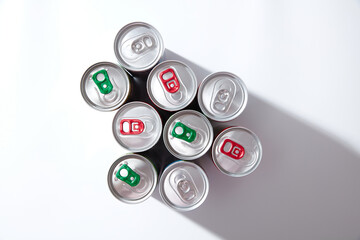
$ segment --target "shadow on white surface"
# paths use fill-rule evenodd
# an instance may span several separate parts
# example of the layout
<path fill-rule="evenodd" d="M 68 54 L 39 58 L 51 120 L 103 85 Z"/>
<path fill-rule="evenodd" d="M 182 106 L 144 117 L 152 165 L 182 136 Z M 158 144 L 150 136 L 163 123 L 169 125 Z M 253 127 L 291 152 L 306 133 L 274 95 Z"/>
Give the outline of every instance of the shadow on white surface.
<path fill-rule="evenodd" d="M 251 174 L 242 178 L 234 178 L 226 176 L 216 169 L 212 162 L 210 153 L 196 161 L 206 170 L 210 184 L 210 190 L 207 200 L 196 210 L 182 214 L 197 223 L 224 239 L 360 239 L 360 178 L 359 174 L 360 164 L 360 157 L 345 146 L 339 141 L 328 136 L 314 127 L 304 123 L 287 113 L 269 104 L 250 93 L 247 108 L 238 119 L 225 123 L 212 122 L 216 129 L 237 125 L 249 128 L 259 136 L 263 146 L 263 158 L 258 168 Z M 192 68 L 200 81 L 211 72 L 166 49 L 166 59 L 172 59 L 184 62 Z M 160 201 L 158 193 L 153 196 Z"/>

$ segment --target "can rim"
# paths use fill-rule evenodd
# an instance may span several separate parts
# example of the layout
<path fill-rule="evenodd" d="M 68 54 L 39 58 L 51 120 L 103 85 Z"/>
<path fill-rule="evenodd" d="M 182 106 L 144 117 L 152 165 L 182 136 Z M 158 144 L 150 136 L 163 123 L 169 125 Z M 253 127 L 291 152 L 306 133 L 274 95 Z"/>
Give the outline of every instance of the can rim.
<path fill-rule="evenodd" d="M 163 141 L 166 148 L 171 154 L 177 158 L 185 160 L 194 160 L 201 157 L 202 156 L 211 148 L 213 141 L 214 134 L 213 132 L 213 128 L 209 120 L 201 113 L 197 111 L 193 110 L 183 110 L 175 113 L 171 116 L 169 118 L 166 122 L 163 129 Z M 202 118 L 205 122 L 207 126 L 209 126 L 210 131 L 209 142 L 205 148 L 201 152 L 196 155 L 192 156 L 183 156 L 174 152 L 168 140 L 166 132 L 173 120 L 179 115 L 183 114 L 186 113 L 194 114 Z"/>
<path fill-rule="evenodd" d="M 163 55 L 165 50 L 163 40 L 161 35 L 157 29 L 151 25 L 147 23 L 139 21 L 135 22 L 134 22 L 127 24 L 120 29 L 117 34 L 114 41 L 114 49 L 115 55 L 120 65 L 129 70 L 135 72 L 141 72 L 146 71 L 154 67 L 159 61 Z M 145 26 L 151 29 L 155 34 L 158 38 L 160 44 L 160 50 L 156 58 L 153 62 L 146 66 L 142 68 L 137 68 L 130 65 L 125 62 L 122 57 L 118 50 L 118 48 L 119 40 L 123 32 L 127 29 L 136 25 L 143 26 Z"/>
<path fill-rule="evenodd" d="M 150 160 L 143 156 L 138 154 L 133 154 L 129 153 L 131 154 L 126 154 L 117 159 L 111 166 L 109 169 L 108 174 L 107 180 L 110 191 L 116 199 L 120 200 L 122 202 L 130 204 L 135 204 L 140 203 L 144 201 L 150 197 L 153 193 L 156 187 L 158 180 L 158 174 L 153 164 Z M 152 171 L 153 171 L 154 175 L 153 181 L 153 185 L 148 193 L 143 197 L 139 199 L 135 200 L 127 200 L 118 196 L 113 188 L 112 183 L 113 169 L 121 162 L 129 158 L 135 158 L 140 159 L 146 162 L 150 163 Z"/>
<path fill-rule="evenodd" d="M 91 107 L 97 110 L 104 112 L 108 112 L 113 111 L 121 107 L 122 104 L 128 99 L 130 91 L 130 81 L 129 76 L 123 68 L 116 64 L 111 62 L 102 61 L 94 64 L 89 67 L 84 73 L 81 79 L 80 86 L 80 88 L 81 94 L 87 104 Z M 97 67 L 99 65 L 109 65 L 121 71 L 124 75 L 126 77 L 127 85 L 128 86 L 124 95 L 124 97 L 119 103 L 112 107 L 106 108 L 102 108 L 97 105 L 91 101 L 89 97 L 87 95 L 85 89 L 85 81 L 87 80 L 86 76 L 91 72 L 93 68 Z"/>
<path fill-rule="evenodd" d="M 188 65 L 183 62 L 176 60 L 167 60 L 158 64 L 152 69 L 147 78 L 147 82 L 146 87 L 148 95 L 150 99 L 155 105 L 161 109 L 172 112 L 181 110 L 182 109 L 188 106 L 195 98 L 197 93 L 198 87 L 197 78 L 194 72 Z M 151 78 L 153 75 L 153 74 L 157 69 L 157 68 L 167 64 L 169 64 L 170 63 L 174 63 L 182 65 L 187 68 L 190 69 L 190 74 L 191 74 L 193 78 L 192 78 L 195 82 L 196 88 L 194 92 L 188 102 L 184 105 L 183 106 L 171 109 L 169 109 L 163 106 L 158 102 L 150 91 L 150 86 Z"/>
<path fill-rule="evenodd" d="M 263 153 L 262 146 L 260 140 L 256 134 L 247 128 L 239 126 L 234 126 L 236 127 L 230 127 L 226 128 L 219 133 L 213 142 L 211 154 L 212 154 L 212 160 L 216 167 L 223 173 L 229 176 L 234 177 L 243 177 L 248 175 L 253 172 L 257 168 L 261 161 L 262 157 L 262 151 Z M 259 148 L 259 156 L 256 162 L 252 168 L 248 171 L 244 173 L 239 174 L 237 173 L 231 173 L 222 168 L 220 164 L 217 162 L 217 158 L 215 156 L 215 150 L 217 143 L 218 145 L 219 140 L 222 136 L 228 132 L 232 131 L 233 130 L 238 130 L 245 131 L 251 134 L 254 138 L 258 144 Z"/>
<path fill-rule="evenodd" d="M 168 206 L 179 211 L 184 212 L 188 211 L 193 210 L 201 206 L 206 199 L 208 195 L 209 189 L 209 181 L 205 171 L 198 165 L 192 162 L 185 161 L 181 160 L 178 160 L 168 165 L 163 172 L 160 177 L 159 184 L 159 190 L 160 196 L 164 203 Z M 200 174 L 202 175 L 205 182 L 205 190 L 204 194 L 200 200 L 195 204 L 189 207 L 178 207 L 166 199 L 164 191 L 162 182 L 163 183 L 164 182 L 166 177 L 165 174 L 170 171 L 176 167 L 175 165 L 179 165 L 180 164 L 185 164 L 193 166 L 198 170 L 199 170 Z"/>
<path fill-rule="evenodd" d="M 227 122 L 232 120 L 238 117 L 244 110 L 247 104 L 248 100 L 248 91 L 246 86 L 242 79 L 236 75 L 232 73 L 224 71 L 220 71 L 222 72 L 218 72 L 212 73 L 206 76 L 202 81 L 199 86 L 197 99 L 201 110 L 207 117 L 215 121 L 220 122 Z M 208 111 L 206 107 L 204 105 L 201 99 L 201 96 L 203 92 L 204 86 L 208 80 L 215 77 L 219 75 L 228 75 L 239 80 L 239 83 L 243 91 L 244 96 L 244 100 L 243 103 L 239 109 L 232 116 L 224 118 L 216 118 L 216 116 L 211 116 Z"/>
<path fill-rule="evenodd" d="M 125 104 L 118 110 L 113 119 L 112 126 L 113 136 L 114 134 L 115 139 L 119 144 L 119 145 L 128 150 L 134 152 L 143 152 L 150 149 L 151 148 L 158 142 L 162 134 L 162 129 L 163 125 L 162 120 L 159 114 L 156 109 L 149 104 L 141 101 L 133 101 Z M 157 118 L 160 122 L 160 132 L 157 136 L 155 141 L 149 146 L 146 148 L 139 149 L 135 148 L 130 148 L 127 146 L 126 146 L 120 141 L 119 140 L 116 133 L 116 129 L 115 124 L 116 126 L 116 120 L 118 116 L 121 109 L 130 105 L 134 105 L 132 104 L 142 104 L 151 107 L 151 108 L 156 114 Z"/>

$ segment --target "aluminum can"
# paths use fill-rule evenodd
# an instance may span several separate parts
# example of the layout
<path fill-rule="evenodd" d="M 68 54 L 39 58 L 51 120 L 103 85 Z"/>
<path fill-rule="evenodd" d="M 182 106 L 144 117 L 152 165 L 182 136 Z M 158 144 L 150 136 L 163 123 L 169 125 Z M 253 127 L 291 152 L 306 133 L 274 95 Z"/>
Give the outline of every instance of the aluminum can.
<path fill-rule="evenodd" d="M 93 65 L 86 70 L 82 77 L 80 86 L 82 95 L 84 99 L 89 105 L 95 109 L 102 111 L 110 111 L 114 110 L 118 108 L 125 102 L 129 95 L 130 89 L 130 84 L 129 77 L 125 71 L 119 66 L 113 63 L 107 62 L 100 62 Z"/>
<path fill-rule="evenodd" d="M 117 199 L 126 203 L 137 203 L 141 202 L 145 200 L 151 196 L 156 186 L 157 182 L 157 174 L 156 170 L 151 162 L 146 158 L 140 155 L 136 154 L 129 154 L 121 157 L 113 163 L 109 170 L 108 175 L 108 185 L 111 192 Z"/>
<path fill-rule="evenodd" d="M 196 77 L 193 71 L 185 64 L 181 62 L 173 60 L 169 60 L 161 63 L 156 66 L 151 72 L 148 77 L 147 82 L 147 91 L 150 98 L 155 105 L 162 109 L 169 111 L 176 111 L 180 110 L 184 108 L 192 102 L 195 97 L 197 90 L 197 86 L 198 86 Z"/>
<path fill-rule="evenodd" d="M 180 159 L 185 160 L 193 160 L 198 158 L 205 154 L 210 148 L 213 140 L 213 130 L 212 126 L 207 118 L 202 114 L 196 111 L 192 110 L 184 110 L 176 113 L 171 116 L 165 124 L 163 134 L 163 138 L 165 146 L 171 154 Z"/>
<path fill-rule="evenodd" d="M 149 149 L 155 145 L 159 139 L 161 135 L 162 129 L 162 122 L 160 117 L 157 111 L 153 107 L 146 103 L 142 102 L 134 101 L 136 102 L 130 102 L 124 105 L 119 109 L 114 118 L 112 127 L 114 136 L 118 143 L 123 147 L 133 152 L 140 152 L 145 151 Z"/>
<path fill-rule="evenodd" d="M 152 26 L 146 23 L 142 22 L 135 22 L 128 24 L 121 29 L 116 36 L 114 43 L 114 49 L 116 57 L 118 61 L 123 67 L 132 72 L 145 72 L 149 70 L 155 66 L 159 61 L 163 55 L 164 51 L 164 46 L 162 38 L 159 32 Z"/>
<path fill-rule="evenodd" d="M 225 174 L 235 177 L 240 177 L 245 176 L 249 174 L 255 170 L 258 166 L 261 160 L 262 154 L 262 147 L 259 139 L 253 132 L 248 129 L 241 127 L 231 127 L 222 131 L 216 138 L 213 145 L 212 150 L 212 157 L 213 161 L 218 169 Z"/>
<path fill-rule="evenodd" d="M 216 121 L 229 121 L 239 116 L 246 106 L 248 97 L 247 89 L 245 85 L 241 79 L 237 76 L 231 73 L 227 72 L 218 72 L 210 75 L 205 78 L 202 82 L 199 87 L 198 96 L 198 102 L 201 109 L 204 114 L 208 117 Z"/>
<path fill-rule="evenodd" d="M 164 202 L 164 203 L 173 208 L 180 211 L 187 211 L 192 210 L 200 206 L 205 200 L 208 194 L 209 188 L 209 184 L 207 176 L 203 170 L 197 165 L 195 163 L 182 161 L 178 161 L 167 166 L 161 176 L 159 183 L 159 189 L 160 195 Z"/>

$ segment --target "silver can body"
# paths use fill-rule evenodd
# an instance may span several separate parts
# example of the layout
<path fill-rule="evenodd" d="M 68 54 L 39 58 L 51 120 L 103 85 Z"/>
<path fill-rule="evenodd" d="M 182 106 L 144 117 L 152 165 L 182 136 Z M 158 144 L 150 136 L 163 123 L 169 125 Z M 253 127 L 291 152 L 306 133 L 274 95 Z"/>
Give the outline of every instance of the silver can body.
<path fill-rule="evenodd" d="M 167 166 L 161 176 L 159 183 L 159 187 L 160 195 L 164 202 L 169 206 L 177 210 L 182 211 L 187 211 L 192 210 L 200 206 L 205 200 L 208 194 L 209 188 L 209 184 L 208 179 L 204 171 L 197 165 L 195 163 L 182 161 L 178 161 Z"/>
<path fill-rule="evenodd" d="M 143 102 L 130 102 L 124 105 L 119 109 L 114 118 L 112 127 L 114 136 L 118 143 L 123 147 L 133 152 L 140 152 L 145 151 L 149 149 L 155 145 L 159 139 L 161 135 L 162 129 L 162 122 L 160 117 L 157 111 L 153 107 L 148 104 Z"/>
<path fill-rule="evenodd" d="M 81 93 L 85 101 L 92 107 L 98 110 L 103 111 L 110 111 L 114 110 L 118 108 L 125 102 L 129 95 L 130 89 L 130 84 L 129 77 L 125 71 L 119 66 L 113 63 L 107 62 L 100 62 L 93 65 L 86 70 L 82 77 L 81 82 Z"/>
<path fill-rule="evenodd" d="M 159 64 L 152 70 L 148 77 L 147 82 L 147 91 L 150 98 L 156 106 L 165 110 L 170 111 L 176 111 L 180 110 L 184 108 L 192 102 L 196 95 L 197 89 L 197 82 L 196 77 L 193 71 L 185 64 L 181 62 L 173 60 L 169 60 L 171 61 L 166 61 Z"/>
<path fill-rule="evenodd" d="M 205 78 L 202 82 L 199 87 L 198 96 L 198 102 L 201 109 L 204 114 L 208 117 L 216 121 L 229 121 L 239 116 L 246 106 L 248 98 L 247 88 L 241 79 L 237 76 L 231 73 L 225 72 L 218 72 L 210 75 Z"/>
<path fill-rule="evenodd" d="M 213 129 L 211 124 L 207 118 L 202 114 L 196 111 L 192 110 L 184 110 L 176 113 L 171 116 L 166 123 L 164 127 L 163 133 L 163 137 L 164 143 L 169 152 L 176 157 L 183 160 L 193 160 L 198 158 L 205 154 L 210 148 L 213 140 Z"/>
<path fill-rule="evenodd" d="M 214 141 L 212 149 L 212 158 L 214 163 L 221 172 L 230 176 L 236 177 L 240 177 L 245 176 L 249 174 L 255 170 L 258 166 L 261 160 L 262 154 L 262 147 L 259 138 L 251 131 L 245 128 L 241 127 L 231 127 L 224 130 L 218 135 Z"/>
<path fill-rule="evenodd" d="M 116 198 L 123 202 L 128 203 L 138 203 L 143 201 L 150 197 L 154 190 L 156 186 L 157 182 L 157 174 L 156 170 L 151 162 L 143 156 L 135 154 L 129 154 L 121 157 L 113 163 L 109 170 L 108 175 L 108 185 L 111 192 Z"/>
<path fill-rule="evenodd" d="M 119 63 L 125 68 L 133 72 L 144 72 L 149 70 L 157 64 L 162 56 L 164 52 L 164 46 L 162 38 L 159 32 L 152 26 L 146 23 L 142 22 L 135 22 L 128 24 L 121 29 L 116 36 L 114 43 L 114 51 Z"/>

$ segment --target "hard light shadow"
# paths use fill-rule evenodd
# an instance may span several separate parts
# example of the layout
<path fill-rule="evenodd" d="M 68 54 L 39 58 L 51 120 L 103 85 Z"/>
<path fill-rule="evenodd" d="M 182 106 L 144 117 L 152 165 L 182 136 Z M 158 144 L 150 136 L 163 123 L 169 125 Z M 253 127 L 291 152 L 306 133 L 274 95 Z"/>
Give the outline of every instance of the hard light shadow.
<path fill-rule="evenodd" d="M 238 119 L 225 123 L 212 122 L 216 129 L 232 126 L 243 126 L 255 132 L 261 140 L 263 147 L 263 158 L 258 168 L 250 175 L 240 178 L 235 178 L 224 175 L 217 169 L 212 162 L 210 153 L 196 161 L 207 173 L 210 184 L 210 190 L 206 202 L 196 210 L 182 214 L 197 223 L 224 239 L 358 239 L 360 235 L 360 157 L 345 146 L 339 141 L 328 136 L 324 133 L 259 98 L 250 92 L 247 108 Z M 200 81 L 211 72 L 166 49 L 166 59 L 178 60 L 184 62 L 192 68 Z M 153 196 L 161 201 L 158 192 Z"/>

